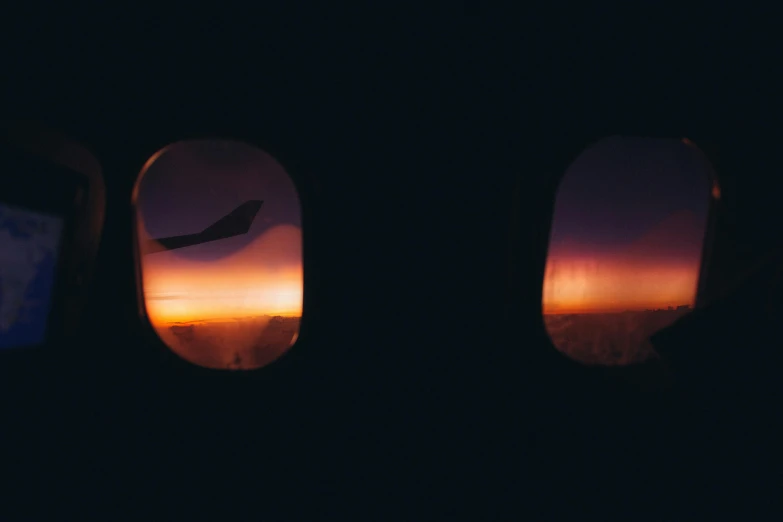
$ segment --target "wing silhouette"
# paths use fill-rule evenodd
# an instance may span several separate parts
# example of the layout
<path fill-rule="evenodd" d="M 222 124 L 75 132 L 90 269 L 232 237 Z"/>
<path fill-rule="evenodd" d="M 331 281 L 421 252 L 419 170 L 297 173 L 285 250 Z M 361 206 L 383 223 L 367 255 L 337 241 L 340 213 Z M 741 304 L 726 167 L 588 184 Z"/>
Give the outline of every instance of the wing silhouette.
<path fill-rule="evenodd" d="M 252 222 L 263 204 L 262 200 L 251 200 L 244 203 L 222 218 L 199 233 L 153 239 L 148 240 L 144 250 L 144 255 L 192 246 L 245 234 L 249 231 Z"/>

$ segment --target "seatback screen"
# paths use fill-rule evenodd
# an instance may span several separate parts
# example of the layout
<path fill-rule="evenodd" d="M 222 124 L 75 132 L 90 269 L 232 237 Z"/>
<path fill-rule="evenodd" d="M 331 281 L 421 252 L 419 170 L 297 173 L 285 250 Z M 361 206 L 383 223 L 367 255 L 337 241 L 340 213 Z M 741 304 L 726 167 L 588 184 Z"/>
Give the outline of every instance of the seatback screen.
<path fill-rule="evenodd" d="M 64 218 L 0 203 L 0 350 L 40 344 L 45 341 L 57 271 L 58 254 L 64 229 Z"/>

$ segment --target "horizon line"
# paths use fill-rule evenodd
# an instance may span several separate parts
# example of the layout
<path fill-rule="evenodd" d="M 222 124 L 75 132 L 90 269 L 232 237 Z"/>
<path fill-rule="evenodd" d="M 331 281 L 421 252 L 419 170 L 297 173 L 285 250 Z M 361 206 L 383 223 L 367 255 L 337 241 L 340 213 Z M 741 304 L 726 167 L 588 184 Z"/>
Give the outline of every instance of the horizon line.
<path fill-rule="evenodd" d="M 203 318 L 183 320 L 160 320 L 156 321 L 151 318 L 149 322 L 161 324 L 183 324 L 203 322 L 235 322 L 250 319 L 255 319 L 267 317 L 272 318 L 276 317 L 291 318 L 302 318 L 302 312 L 284 312 L 282 313 L 269 313 L 265 314 L 229 317 L 221 317 Z"/>
<path fill-rule="evenodd" d="M 695 305 L 689 304 L 684 304 L 682 305 L 669 305 L 663 308 L 649 308 L 606 310 L 588 310 L 547 312 L 542 310 L 542 315 L 574 315 L 597 314 L 615 314 L 631 312 L 638 313 L 642 312 L 669 311 L 677 311 L 679 307 L 684 307 L 684 309 L 693 309 Z"/>

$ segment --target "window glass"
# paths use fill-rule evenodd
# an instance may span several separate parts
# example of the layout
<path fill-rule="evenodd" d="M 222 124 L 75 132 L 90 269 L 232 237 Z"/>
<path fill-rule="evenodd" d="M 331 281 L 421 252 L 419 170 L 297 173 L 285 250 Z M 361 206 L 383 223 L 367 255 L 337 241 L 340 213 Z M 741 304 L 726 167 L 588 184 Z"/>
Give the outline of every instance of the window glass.
<path fill-rule="evenodd" d="M 184 359 L 203 367 L 233 369 L 255 369 L 270 363 L 287 351 L 297 339 L 302 311 L 303 285 L 302 248 L 299 198 L 293 182 L 279 163 L 265 152 L 248 144 L 222 140 L 197 140 L 176 143 L 165 148 L 150 159 L 140 175 L 135 192 L 136 230 L 144 308 L 151 325 L 166 345 Z"/>
<path fill-rule="evenodd" d="M 546 328 L 556 348 L 574 359 L 587 364 L 621 365 L 639 362 L 655 355 L 647 337 L 687 313 L 694 306 L 708 215 L 710 197 L 714 197 L 712 169 L 699 149 L 686 140 L 649 139 L 613 137 L 601 141 L 583 152 L 567 170 L 556 197 L 543 290 L 543 311 Z"/>

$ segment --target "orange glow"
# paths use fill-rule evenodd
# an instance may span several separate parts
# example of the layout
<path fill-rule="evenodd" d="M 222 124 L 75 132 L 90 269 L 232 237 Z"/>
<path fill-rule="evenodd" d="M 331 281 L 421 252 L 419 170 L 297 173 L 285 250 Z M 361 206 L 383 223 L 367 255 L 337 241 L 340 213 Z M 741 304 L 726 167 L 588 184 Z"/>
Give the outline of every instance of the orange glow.
<path fill-rule="evenodd" d="M 721 196 L 721 192 L 720 187 L 717 182 L 713 182 L 712 188 L 711 191 L 711 196 L 716 200 L 720 200 Z"/>
<path fill-rule="evenodd" d="M 227 257 L 212 261 L 204 261 L 189 259 L 176 251 L 156 253 L 142 256 L 144 293 L 147 312 L 152 324 L 157 328 L 171 322 L 228 321 L 235 319 L 270 315 L 300 317 L 302 312 L 303 275 L 301 261 L 301 233 L 299 228 L 291 225 L 282 225 L 270 229 L 241 250 Z M 149 237 L 141 224 L 141 245 Z M 298 263 L 291 265 L 290 259 L 299 259 Z"/>
<path fill-rule="evenodd" d="M 613 248 L 600 249 L 571 242 L 551 247 L 546 266 L 543 291 L 543 310 L 545 314 L 604 313 L 663 308 L 694 304 L 700 266 L 702 241 L 705 223 L 698 220 L 691 214 L 685 212 L 669 216 L 642 237 L 631 243 Z"/>
<path fill-rule="evenodd" d="M 689 262 L 675 262 L 660 264 L 606 257 L 602 258 L 576 258 L 548 260 L 545 276 L 543 307 L 544 314 L 618 312 L 629 310 L 639 310 L 672 307 L 685 304 L 694 305 L 699 263 Z"/>

